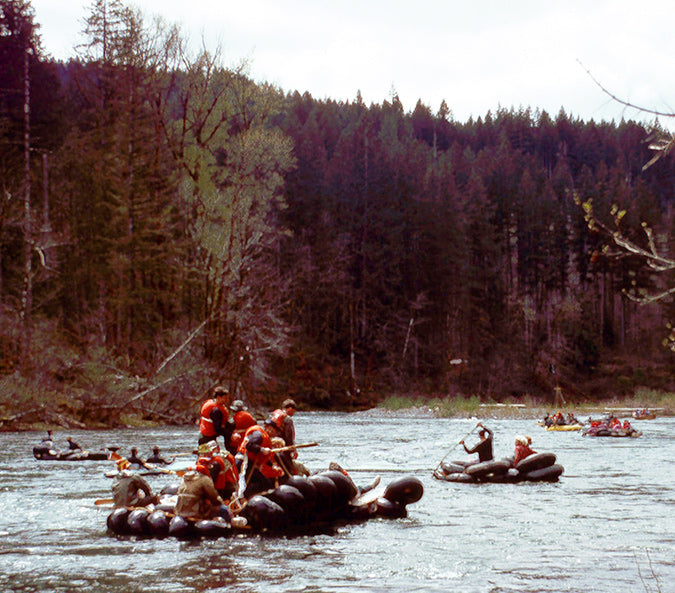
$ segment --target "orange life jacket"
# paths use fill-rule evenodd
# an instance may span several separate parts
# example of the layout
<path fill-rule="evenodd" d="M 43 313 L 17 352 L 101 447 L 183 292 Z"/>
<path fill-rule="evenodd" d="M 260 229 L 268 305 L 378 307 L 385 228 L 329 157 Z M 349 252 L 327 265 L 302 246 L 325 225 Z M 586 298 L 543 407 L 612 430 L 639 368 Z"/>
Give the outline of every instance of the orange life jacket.
<path fill-rule="evenodd" d="M 230 416 L 226 406 L 218 405 L 215 399 L 208 399 L 202 406 L 200 413 L 200 434 L 207 437 L 213 437 L 217 436 L 213 422 L 211 418 L 211 414 L 214 409 L 219 409 L 223 415 L 223 424 L 224 426 Z"/>
<path fill-rule="evenodd" d="M 271 439 L 265 430 L 257 424 L 247 429 L 238 450 L 241 453 L 246 454 L 251 463 L 254 463 L 259 470 L 265 477 L 273 479 L 283 475 L 283 471 L 274 461 L 274 452 L 266 455 L 261 453 L 255 454 L 247 450 L 248 441 L 251 434 L 255 432 L 260 432 L 262 436 L 261 448 L 272 449 Z"/>

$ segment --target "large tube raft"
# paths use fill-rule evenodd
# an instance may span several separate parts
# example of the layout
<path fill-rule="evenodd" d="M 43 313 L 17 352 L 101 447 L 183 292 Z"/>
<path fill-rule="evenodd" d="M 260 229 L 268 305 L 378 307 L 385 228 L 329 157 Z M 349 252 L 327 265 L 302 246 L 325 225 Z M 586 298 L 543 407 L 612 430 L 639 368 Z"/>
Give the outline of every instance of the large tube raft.
<path fill-rule="evenodd" d="M 462 462 L 442 463 L 434 472 L 434 478 L 450 482 L 471 483 L 487 483 L 546 482 L 557 482 L 564 470 L 563 466 L 556 463 L 556 455 L 552 453 L 537 453 L 522 459 L 514 468 L 512 459 L 495 460 L 473 464 Z"/>
<path fill-rule="evenodd" d="M 360 521 L 376 517 L 400 518 L 407 516 L 407 505 L 417 502 L 423 496 L 423 486 L 420 480 L 414 477 L 403 477 L 391 483 L 383 490 L 372 491 L 360 496 L 351 479 L 338 471 L 328 471 L 308 477 L 294 475 L 284 484 L 269 492 L 251 497 L 232 520 L 221 519 L 190 521 L 174 514 L 173 504 L 161 504 L 153 509 L 137 508 L 117 508 L 107 516 L 107 527 L 110 532 L 117 535 L 130 535 L 150 537 L 163 537 L 170 536 L 182 539 L 205 537 L 213 538 L 243 533 L 263 533 L 286 534 L 311 531 L 327 523 L 342 521 Z"/>

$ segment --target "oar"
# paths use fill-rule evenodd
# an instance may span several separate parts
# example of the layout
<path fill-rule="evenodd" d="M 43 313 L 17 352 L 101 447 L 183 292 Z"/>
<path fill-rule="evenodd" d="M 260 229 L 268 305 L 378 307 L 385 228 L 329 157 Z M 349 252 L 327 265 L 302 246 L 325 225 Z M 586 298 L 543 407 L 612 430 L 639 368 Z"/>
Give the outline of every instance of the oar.
<path fill-rule="evenodd" d="M 317 446 L 320 444 L 316 442 L 310 442 L 312 443 L 307 443 L 291 445 L 278 448 L 270 449 L 270 453 L 277 453 L 286 451 L 293 450 L 300 448 L 304 448 Z"/>
<path fill-rule="evenodd" d="M 150 469 L 152 471 L 156 471 L 167 474 L 175 475 L 180 477 L 184 475 L 189 470 L 172 470 L 164 468 L 150 464 L 146 464 L 146 469 Z"/>
<path fill-rule="evenodd" d="M 479 422 L 459 441 L 449 450 L 441 460 L 435 469 L 434 472 L 438 470 L 441 466 L 443 462 L 451 452 L 475 430 L 481 423 Z"/>
<path fill-rule="evenodd" d="M 105 498 L 107 499 L 96 499 L 94 503 L 96 506 L 113 504 L 114 500 L 115 499 L 109 498 Z"/>

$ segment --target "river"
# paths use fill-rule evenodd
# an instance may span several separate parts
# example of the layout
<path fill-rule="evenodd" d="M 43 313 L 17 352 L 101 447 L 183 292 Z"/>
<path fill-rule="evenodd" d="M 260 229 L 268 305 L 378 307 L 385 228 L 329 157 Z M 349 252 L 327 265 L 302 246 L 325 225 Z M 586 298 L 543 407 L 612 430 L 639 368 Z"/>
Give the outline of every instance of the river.
<path fill-rule="evenodd" d="M 420 501 L 408 507 L 408 517 L 397 520 L 381 518 L 339 527 L 333 531 L 293 537 L 243 536 L 190 542 L 110 536 L 106 530 L 107 510 L 94 506 L 94 499 L 111 496 L 110 462 L 62 462 L 34 460 L 31 450 L 43 433 L 2 433 L 0 441 L 0 590 L 14 592 L 102 592 L 177 593 L 202 591 L 255 592 L 457 591 L 466 592 L 674 592 L 675 574 L 675 418 L 633 422 L 644 434 L 639 438 L 589 438 L 575 432 L 547 432 L 532 420 L 503 419 L 485 422 L 495 433 L 495 458 L 511 455 L 516 434 L 530 434 L 535 450 L 555 452 L 565 471 L 558 483 L 458 484 L 434 480 L 431 472 L 448 452 L 447 460 L 468 458 L 456 443 L 476 425 L 476 419 L 403 418 L 386 414 L 299 413 L 294 416 L 298 442 L 320 442 L 319 446 L 300 450 L 300 459 L 312 472 L 324 469 L 334 460 L 350 471 L 357 484 L 366 484 L 379 474 L 384 485 L 407 473 L 421 479 L 426 490 Z M 165 455 L 193 450 L 196 440 L 196 428 L 171 428 L 57 432 L 57 440 L 62 446 L 67 435 L 94 451 L 104 445 L 119 445 L 123 454 L 135 445 L 145 456 L 156 443 Z M 148 477 L 155 491 L 175 479 L 171 476 Z M 474 432 L 467 440 L 470 445 L 477 439 Z"/>

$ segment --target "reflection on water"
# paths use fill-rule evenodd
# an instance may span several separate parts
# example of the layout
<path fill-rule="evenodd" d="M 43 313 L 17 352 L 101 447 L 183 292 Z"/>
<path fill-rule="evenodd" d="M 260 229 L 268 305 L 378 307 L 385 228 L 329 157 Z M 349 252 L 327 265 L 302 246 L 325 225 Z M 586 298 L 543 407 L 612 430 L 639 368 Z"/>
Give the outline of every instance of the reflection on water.
<path fill-rule="evenodd" d="M 351 471 L 356 483 L 367 484 L 379 473 L 384 485 L 407 472 L 420 478 L 426 487 L 422 500 L 409 507 L 409 517 L 400 520 L 380 519 L 335 528 L 332 532 L 292 537 L 244 536 L 208 541 L 147 540 L 109 536 L 105 529 L 106 509 L 94 507 L 93 500 L 110 496 L 111 480 L 103 474 L 112 468 L 111 462 L 54 462 L 33 460 L 32 447 L 43 435 L 35 433 L 0 434 L 0 589 L 4 591 L 114 591 L 171 592 L 206 591 L 271 592 L 420 591 L 506 592 L 609 591 L 666 591 L 674 579 L 673 474 L 675 420 L 663 419 L 639 422 L 644 434 L 638 439 L 587 438 L 575 432 L 547 432 L 532 421 L 500 420 L 488 423 L 495 433 L 495 456 L 511 455 L 515 434 L 531 434 L 535 450 L 555 452 L 565 471 L 559 483 L 491 484 L 459 484 L 436 481 L 431 475 L 441 458 L 466 459 L 457 443 L 476 423 L 468 420 L 371 417 L 366 414 L 298 413 L 295 418 L 299 441 L 318 441 L 321 446 L 301 450 L 301 461 L 317 472 L 335 460 Z M 95 450 L 106 444 L 119 445 L 125 454 L 134 445 L 146 456 L 156 443 L 166 455 L 193 450 L 197 438 L 194 427 L 69 433 L 83 445 Z M 155 491 L 176 478 L 163 475 L 149 478 Z"/>

